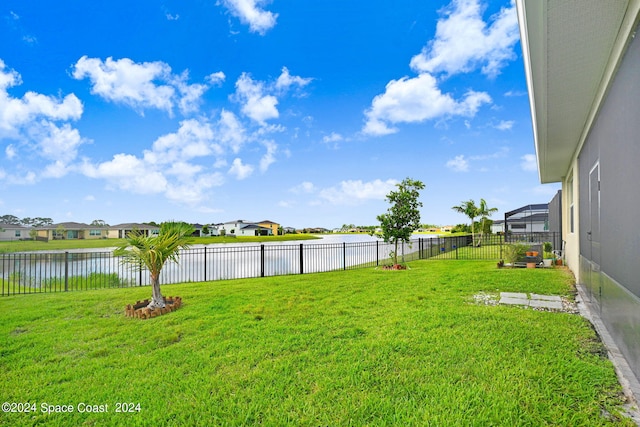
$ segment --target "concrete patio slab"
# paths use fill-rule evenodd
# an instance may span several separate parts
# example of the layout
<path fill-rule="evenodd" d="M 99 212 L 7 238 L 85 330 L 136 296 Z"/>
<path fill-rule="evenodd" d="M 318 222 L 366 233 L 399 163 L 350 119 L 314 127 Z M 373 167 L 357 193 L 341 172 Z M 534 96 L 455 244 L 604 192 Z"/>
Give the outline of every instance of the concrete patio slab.
<path fill-rule="evenodd" d="M 526 298 L 519 298 L 501 297 L 499 301 L 500 304 L 517 305 L 529 306 L 530 300 L 525 297 Z"/>
<path fill-rule="evenodd" d="M 531 295 L 531 299 L 533 300 L 537 300 L 554 301 L 561 302 L 562 300 L 560 296 L 542 295 L 532 293 Z"/>
<path fill-rule="evenodd" d="M 562 302 L 560 301 L 552 301 L 540 299 L 534 299 L 530 300 L 530 306 L 536 308 L 545 308 L 550 309 L 561 310 L 563 309 Z"/>
<path fill-rule="evenodd" d="M 512 298 L 525 299 L 529 299 L 526 293 L 503 292 L 500 293 L 500 294 L 501 299 L 502 298 Z"/>

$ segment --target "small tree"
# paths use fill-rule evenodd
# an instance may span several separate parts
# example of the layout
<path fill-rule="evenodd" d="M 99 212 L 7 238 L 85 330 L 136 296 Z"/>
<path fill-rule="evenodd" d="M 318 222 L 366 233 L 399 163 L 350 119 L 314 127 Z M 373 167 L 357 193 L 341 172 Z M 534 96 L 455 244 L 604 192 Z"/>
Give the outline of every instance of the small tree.
<path fill-rule="evenodd" d="M 391 205 L 386 213 L 377 216 L 377 220 L 380 221 L 382 232 L 382 238 L 387 243 L 394 243 L 393 262 L 397 266 L 398 244 L 400 242 L 408 243 L 413 232 L 420 227 L 420 213 L 419 208 L 422 207 L 422 203 L 418 201 L 420 190 L 424 189 L 424 184 L 420 181 L 405 178 L 402 182 L 396 185 L 398 189 L 397 191 L 391 191 L 385 198 Z"/>
<path fill-rule="evenodd" d="M 166 307 L 160 289 L 159 279 L 162 268 L 167 260 L 178 262 L 180 250 L 188 248 L 190 238 L 194 231 L 193 225 L 182 222 L 164 222 L 160 227 L 160 233 L 156 236 L 148 237 L 139 231 L 133 231 L 127 237 L 125 243 L 114 251 L 114 255 L 123 257 L 122 263 L 128 264 L 133 268 L 145 268 L 149 271 L 152 288 L 152 300 L 147 307 L 151 309 Z"/>
<path fill-rule="evenodd" d="M 479 216 L 479 210 L 474 201 L 471 199 L 460 204 L 462 205 L 452 207 L 452 209 L 467 216 L 471 220 L 471 224 L 472 240 L 473 246 L 475 246 L 475 229 L 474 222 L 475 218 Z"/>
<path fill-rule="evenodd" d="M 487 233 L 486 226 L 488 218 L 499 209 L 495 208 L 489 208 L 485 200 L 480 198 L 480 202 L 478 208 L 477 215 L 481 217 L 481 233 Z"/>
<path fill-rule="evenodd" d="M 529 248 L 529 246 L 522 243 L 515 243 L 511 244 L 505 245 L 505 259 L 508 264 L 512 267 L 525 256 Z"/>
<path fill-rule="evenodd" d="M 57 226 L 54 232 L 54 235 L 62 239 L 64 239 L 65 238 L 66 228 L 61 224 Z"/>

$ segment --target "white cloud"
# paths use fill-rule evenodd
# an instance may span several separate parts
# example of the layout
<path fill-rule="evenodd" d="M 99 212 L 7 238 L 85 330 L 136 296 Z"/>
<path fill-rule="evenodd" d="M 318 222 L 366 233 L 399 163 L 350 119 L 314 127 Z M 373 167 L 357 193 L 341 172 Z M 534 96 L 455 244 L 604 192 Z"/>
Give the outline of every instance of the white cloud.
<path fill-rule="evenodd" d="M 42 119 L 50 121 L 61 121 L 76 120 L 80 118 L 83 112 L 83 104 L 74 94 L 70 94 L 61 99 L 36 93 L 30 91 L 26 92 L 22 98 L 15 98 L 10 96 L 7 91 L 8 88 L 21 85 L 22 81 L 19 73 L 14 70 L 5 70 L 6 66 L 0 59 L 0 137 L 17 137 L 22 129 L 31 125 L 34 121 Z"/>
<path fill-rule="evenodd" d="M 166 193 L 166 197 L 170 200 L 180 203 L 186 203 L 192 205 L 199 203 L 205 198 L 204 194 L 211 188 L 222 185 L 224 181 L 224 177 L 219 173 L 213 173 L 211 174 L 204 174 L 198 175 L 195 179 L 185 182 L 173 183 L 168 186 Z"/>
<path fill-rule="evenodd" d="M 277 79 L 275 84 L 275 88 L 279 90 L 286 91 L 293 86 L 298 86 L 296 87 L 302 88 L 309 84 L 313 79 L 311 78 L 305 78 L 298 76 L 294 76 L 290 75 L 289 70 L 285 67 L 283 67 L 281 75 Z"/>
<path fill-rule="evenodd" d="M 80 169 L 83 174 L 91 178 L 101 178 L 113 183 L 120 189 L 129 191 L 138 194 L 153 194 L 162 193 L 166 191 L 168 183 L 164 175 L 140 159 L 133 155 L 121 153 L 114 155 L 112 160 L 95 165 L 85 162 Z"/>
<path fill-rule="evenodd" d="M 521 169 L 524 171 L 532 172 L 536 172 L 537 170 L 537 159 L 535 155 L 533 154 L 528 154 L 521 157 L 522 162 L 521 163 Z"/>
<path fill-rule="evenodd" d="M 432 73 L 443 72 L 449 75 L 473 71 L 479 67 L 483 73 L 491 77 L 496 77 L 505 63 L 516 58 L 513 48 L 519 37 L 516 9 L 513 3 L 507 8 L 503 8 L 496 14 L 490 18 L 490 24 L 482 20 L 483 7 L 478 0 L 455 0 L 444 11 L 444 17 L 438 21 L 435 38 L 417 55 L 412 58 L 411 66 L 415 71 Z"/>
<path fill-rule="evenodd" d="M 205 80 L 212 85 L 218 85 L 222 84 L 225 80 L 226 79 L 226 75 L 221 71 L 208 75 Z"/>
<path fill-rule="evenodd" d="M 275 26 L 278 14 L 273 13 L 262 9 L 261 6 L 266 2 L 263 0 L 220 0 L 217 4 L 221 4 L 229 10 L 231 14 L 239 18 L 241 22 L 248 24 L 251 32 L 255 32 L 263 36 L 267 31 Z"/>
<path fill-rule="evenodd" d="M 14 70 L 8 70 L 2 60 L 0 60 L 0 138 L 15 139 L 20 144 L 8 144 L 5 150 L 6 158 L 18 163 L 21 159 L 21 150 L 27 153 L 33 153 L 52 163 L 45 165 L 30 163 L 31 167 L 38 170 L 38 174 L 29 171 L 22 176 L 11 175 L 8 180 L 13 183 L 25 184 L 34 183 L 41 177 L 60 177 L 68 173 L 68 164 L 76 158 L 79 146 L 86 142 L 80 135 L 79 131 L 71 127 L 69 123 L 56 123 L 79 119 L 83 112 L 83 105 L 74 94 L 70 94 L 61 99 L 29 91 L 21 98 L 14 98 L 8 94 L 7 89 L 22 84 L 21 76 Z"/>
<path fill-rule="evenodd" d="M 316 191 L 316 188 L 313 183 L 312 183 L 308 181 L 305 181 L 300 184 L 290 189 L 291 192 L 297 194 L 307 194 L 312 193 Z"/>
<path fill-rule="evenodd" d="M 228 173 L 235 176 L 238 180 L 242 180 L 247 178 L 252 174 L 254 169 L 251 165 L 247 165 L 243 164 L 241 158 L 235 158 L 230 169 L 229 169 Z"/>
<path fill-rule="evenodd" d="M 270 165 L 275 162 L 275 154 L 277 150 L 277 144 L 272 141 L 264 141 L 263 144 L 267 150 L 261 159 L 259 164 L 259 168 L 262 173 L 266 172 Z"/>
<path fill-rule="evenodd" d="M 247 73 L 242 73 L 236 82 L 236 93 L 230 98 L 243 105 L 241 108 L 242 113 L 262 126 L 264 131 L 271 132 L 280 131 L 284 128 L 280 125 L 267 125 L 265 121 L 279 118 L 280 114 L 277 108 L 279 102 L 278 97 L 284 96 L 287 92 L 293 88 L 298 89 L 304 88 L 313 78 L 303 78 L 299 76 L 292 76 L 286 67 L 283 67 L 281 74 L 275 82 L 263 82 L 255 80 Z M 299 91 L 297 95 L 302 95 Z"/>
<path fill-rule="evenodd" d="M 363 129 L 364 133 L 372 135 L 383 135 L 397 132 L 396 128 L 388 126 L 399 123 L 414 123 L 445 116 L 473 116 L 482 104 L 491 102 L 490 96 L 484 92 L 467 91 L 463 100 L 455 101 L 450 94 L 443 94 L 437 86 L 436 79 L 431 75 L 426 73 L 414 78 L 404 78 L 397 80 L 393 80 L 387 84 L 385 93 L 377 96 L 373 99 L 371 108 L 365 114 L 367 119 Z"/>
<path fill-rule="evenodd" d="M 11 144 L 10 145 L 9 143 L 5 149 L 5 154 L 8 160 L 12 160 L 17 155 L 15 147 Z"/>
<path fill-rule="evenodd" d="M 243 144 L 247 141 L 247 136 L 245 130 L 236 116 L 231 112 L 222 109 L 218 126 L 219 138 L 220 142 L 231 149 L 233 153 L 238 153 Z"/>
<path fill-rule="evenodd" d="M 180 95 L 177 102 L 180 110 L 183 115 L 193 112 L 198 112 L 202 95 L 207 91 L 209 87 L 203 84 L 192 84 L 190 85 L 186 83 L 188 79 L 188 72 L 184 71 L 183 73 L 172 81 L 173 84 L 178 91 Z"/>
<path fill-rule="evenodd" d="M 391 179 L 384 181 L 378 179 L 368 182 L 364 182 L 361 180 L 351 180 L 343 181 L 337 186 L 324 189 L 319 192 L 319 197 L 333 204 L 340 205 L 356 205 L 368 200 L 383 200 L 390 191 L 396 188 L 398 181 Z"/>
<path fill-rule="evenodd" d="M 9 15 L 4 18 L 6 22 L 13 31 L 16 31 L 23 41 L 28 44 L 33 44 L 37 43 L 37 39 L 34 35 L 28 34 L 23 26 L 20 21 L 21 20 L 20 16 L 13 11 L 9 11 Z"/>
<path fill-rule="evenodd" d="M 126 153 L 116 154 L 112 160 L 97 164 L 92 164 L 87 159 L 78 170 L 90 178 L 103 179 L 116 188 L 138 194 L 162 194 L 171 201 L 193 205 L 208 198 L 207 190 L 212 187 L 222 185 L 224 178 L 220 172 L 211 172 L 208 165 L 210 157 L 219 153 L 215 150 L 219 145 L 216 141 L 217 135 L 215 129 L 205 120 L 188 119 L 181 122 L 179 128 L 176 132 L 163 135 L 155 140 L 150 149 L 144 150 L 142 158 Z"/>
<path fill-rule="evenodd" d="M 327 135 L 323 137 L 323 142 L 326 143 L 335 142 L 339 142 L 344 140 L 343 136 L 335 132 L 333 132 L 329 135 Z"/>
<path fill-rule="evenodd" d="M 33 138 L 38 140 L 41 156 L 48 159 L 67 163 L 76 158 L 79 145 L 83 142 L 78 130 L 73 128 L 68 124 L 58 127 L 50 122 L 43 122 L 37 132 L 37 136 Z"/>
<path fill-rule="evenodd" d="M 214 138 L 214 133 L 210 125 L 206 122 L 194 119 L 191 119 L 180 122 L 180 127 L 177 132 L 164 135 L 158 138 L 153 144 L 151 150 L 145 150 L 144 155 L 144 160 L 150 164 L 164 165 L 182 161 L 187 161 L 199 157 L 204 157 L 210 155 L 213 151 L 212 145 Z"/>
<path fill-rule="evenodd" d="M 253 80 L 247 73 L 243 73 L 236 82 L 236 97 L 243 105 L 241 109 L 245 115 L 259 123 L 264 124 L 266 120 L 278 118 L 279 113 L 276 107 L 278 101 L 275 96 L 267 94 L 263 83 Z"/>
<path fill-rule="evenodd" d="M 456 172 L 467 172 L 469 169 L 469 163 L 464 157 L 464 155 L 459 155 L 452 159 L 448 161 L 447 160 L 446 166 Z"/>
<path fill-rule="evenodd" d="M 504 93 L 504 96 L 509 97 L 527 96 L 527 92 L 525 91 L 517 91 L 511 90 Z"/>
<path fill-rule="evenodd" d="M 203 200 L 206 196 L 206 190 L 214 186 L 220 186 L 223 182 L 223 177 L 220 173 L 204 174 L 197 174 L 199 167 L 191 165 L 182 164 L 167 172 L 154 166 L 135 156 L 126 154 L 116 154 L 112 160 L 96 165 L 85 163 L 80 170 L 88 177 L 106 180 L 119 189 L 136 194 L 164 194 L 167 199 L 181 203 L 194 204 Z"/>
<path fill-rule="evenodd" d="M 98 95 L 107 100 L 128 105 L 137 110 L 141 111 L 147 108 L 156 108 L 171 113 L 173 106 L 172 99 L 175 95 L 175 90 L 172 86 L 160 83 L 171 79 L 171 68 L 161 61 L 140 63 L 134 63 L 130 58 L 123 58 L 118 60 L 108 57 L 104 62 L 100 59 L 83 56 L 76 62 L 73 73 L 73 77 L 78 80 L 88 77 L 92 84 L 91 92 Z"/>
<path fill-rule="evenodd" d="M 250 142 L 258 142 L 264 146 L 266 150 L 259 162 L 259 168 L 263 173 L 275 162 L 278 145 L 273 141 L 260 139 L 254 134 L 248 135 L 238 118 L 231 112 L 222 109 L 218 122 L 212 123 L 204 118 L 182 120 L 176 131 L 158 137 L 148 149 L 144 150 L 142 156 L 123 153 L 118 154 L 108 161 L 94 164 L 88 159 L 77 169 L 88 177 L 105 180 L 110 188 L 141 194 L 162 194 L 167 199 L 173 202 L 187 204 L 195 208 L 210 197 L 207 189 L 224 184 L 224 173 L 211 171 L 227 167 L 227 173 L 240 180 L 245 179 L 253 174 L 255 167 L 244 163 L 237 155 L 232 162 L 225 159 L 226 155 L 239 153 L 244 145 Z"/>
<path fill-rule="evenodd" d="M 126 105 L 143 114 L 145 109 L 152 108 L 165 111 L 171 116 L 176 105 L 184 115 L 198 110 L 200 100 L 203 94 L 210 87 L 204 84 L 188 84 L 188 70 L 179 75 L 172 74 L 170 65 L 160 61 L 137 63 L 128 58 L 115 60 L 110 56 L 104 61 L 98 58 L 89 58 L 83 55 L 74 66 L 73 77 L 77 79 L 89 78 L 92 85 L 91 92 L 109 101 Z M 216 73 L 208 77 L 216 79 L 223 78 L 223 74 Z"/>
<path fill-rule="evenodd" d="M 496 125 L 494 127 L 499 130 L 511 130 L 515 122 L 512 120 L 507 121 L 503 120 Z"/>
<path fill-rule="evenodd" d="M 482 18 L 483 9 L 478 0 L 454 0 L 444 11 L 442 18 L 438 21 L 435 38 L 424 47 L 420 54 L 414 56 L 410 62 L 411 68 L 418 73 L 417 77 L 406 77 L 388 82 L 384 93 L 375 97 L 372 102 L 371 108 L 365 111 L 366 118 L 363 133 L 375 136 L 387 135 L 398 131 L 397 124 L 421 122 L 427 120 L 457 116 L 473 117 L 481 106 L 492 102 L 491 97 L 485 92 L 467 91 L 463 98 L 457 100 L 451 95 L 442 92 L 435 77 L 441 73 L 448 75 L 479 70 L 488 76 L 495 77 L 506 63 L 516 57 L 513 48 L 519 38 L 516 12 L 513 3 L 490 18 L 490 23 L 484 22 Z"/>
<path fill-rule="evenodd" d="M 29 133 L 37 148 L 40 156 L 52 162 L 46 166 L 42 171 L 41 176 L 45 178 L 58 178 L 67 174 L 70 169 L 70 163 L 76 159 L 79 146 L 85 142 L 78 130 L 73 128 L 66 123 L 59 127 L 53 123 L 43 120 L 42 122 L 32 127 Z"/>

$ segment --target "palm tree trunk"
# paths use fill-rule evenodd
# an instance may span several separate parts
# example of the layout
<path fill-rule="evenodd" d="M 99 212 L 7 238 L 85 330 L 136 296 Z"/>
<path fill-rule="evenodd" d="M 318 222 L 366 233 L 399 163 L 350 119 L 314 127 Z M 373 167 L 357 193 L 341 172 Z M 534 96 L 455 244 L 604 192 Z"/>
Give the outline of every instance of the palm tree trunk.
<path fill-rule="evenodd" d="M 164 308 L 165 304 L 164 299 L 161 293 L 159 281 L 159 275 L 151 275 L 152 289 L 152 301 L 148 304 L 147 308 L 152 310 L 156 308 Z"/>
<path fill-rule="evenodd" d="M 473 218 L 471 222 L 472 234 L 472 246 L 475 247 L 475 234 L 474 223 Z"/>

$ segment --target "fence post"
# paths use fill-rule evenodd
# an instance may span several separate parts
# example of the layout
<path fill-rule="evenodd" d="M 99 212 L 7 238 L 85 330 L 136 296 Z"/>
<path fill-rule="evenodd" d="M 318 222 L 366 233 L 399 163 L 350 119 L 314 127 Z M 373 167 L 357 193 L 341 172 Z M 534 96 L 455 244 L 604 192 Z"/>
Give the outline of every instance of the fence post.
<path fill-rule="evenodd" d="M 260 253 L 261 273 L 261 277 L 264 277 L 265 275 L 265 259 L 264 244 L 261 244 L 260 247 Z"/>
<path fill-rule="evenodd" d="M 303 245 L 302 243 L 298 246 L 300 247 L 299 254 L 300 270 L 300 274 L 304 274 L 303 249 Z"/>
<path fill-rule="evenodd" d="M 68 291 L 68 258 L 69 252 L 67 251 L 65 251 L 65 292 Z"/>
<path fill-rule="evenodd" d="M 346 242 L 343 242 L 343 270 L 346 270 Z"/>
<path fill-rule="evenodd" d="M 204 250 L 204 281 L 207 281 L 207 248 L 205 245 Z"/>
<path fill-rule="evenodd" d="M 379 266 L 379 240 L 376 240 L 376 266 Z"/>

